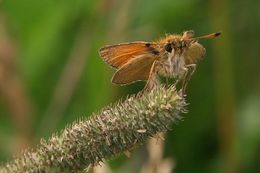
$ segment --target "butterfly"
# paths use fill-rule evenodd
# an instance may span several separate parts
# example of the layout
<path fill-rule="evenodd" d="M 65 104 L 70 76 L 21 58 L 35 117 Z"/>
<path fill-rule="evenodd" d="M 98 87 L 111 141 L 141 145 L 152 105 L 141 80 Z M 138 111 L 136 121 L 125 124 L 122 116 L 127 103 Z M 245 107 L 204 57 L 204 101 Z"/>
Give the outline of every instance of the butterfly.
<path fill-rule="evenodd" d="M 194 37 L 194 31 L 190 30 L 184 32 L 181 34 L 173 34 L 167 35 L 163 38 L 159 39 L 158 41 L 152 42 L 139 41 L 105 46 L 100 49 L 99 53 L 103 60 L 111 66 L 117 69 L 112 78 L 112 83 L 119 84 L 129 84 L 138 81 L 147 81 L 145 88 L 150 90 L 161 84 L 160 77 L 173 78 L 176 80 L 175 85 L 181 80 L 183 80 L 182 91 L 184 92 L 191 77 L 196 69 L 196 64 L 198 60 L 202 59 L 205 54 L 206 50 L 198 41 L 202 39 L 214 38 L 222 34 L 219 32 L 198 37 Z"/>

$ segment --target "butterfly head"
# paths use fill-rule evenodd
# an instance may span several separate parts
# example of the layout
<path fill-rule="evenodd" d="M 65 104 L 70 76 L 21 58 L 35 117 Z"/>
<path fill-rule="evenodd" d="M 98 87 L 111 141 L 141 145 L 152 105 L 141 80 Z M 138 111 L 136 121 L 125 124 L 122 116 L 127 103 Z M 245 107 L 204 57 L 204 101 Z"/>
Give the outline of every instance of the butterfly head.
<path fill-rule="evenodd" d="M 181 35 L 171 35 L 166 37 L 166 42 L 164 46 L 164 50 L 169 53 L 171 53 L 173 51 L 181 53 L 185 49 L 189 47 L 192 41 L 188 39 L 191 38 L 194 36 L 194 32 L 192 31 L 186 31 Z"/>
<path fill-rule="evenodd" d="M 166 36 L 166 42 L 164 45 L 164 49 L 166 52 L 171 53 L 173 50 L 178 53 L 178 52 L 181 53 L 186 49 L 188 49 L 192 44 L 197 43 L 201 39 L 206 39 L 218 37 L 218 36 L 222 34 L 220 32 L 216 33 L 214 33 L 198 37 L 194 37 L 195 35 L 194 31 L 192 30 L 191 30 L 183 32 L 181 35 L 172 35 Z"/>

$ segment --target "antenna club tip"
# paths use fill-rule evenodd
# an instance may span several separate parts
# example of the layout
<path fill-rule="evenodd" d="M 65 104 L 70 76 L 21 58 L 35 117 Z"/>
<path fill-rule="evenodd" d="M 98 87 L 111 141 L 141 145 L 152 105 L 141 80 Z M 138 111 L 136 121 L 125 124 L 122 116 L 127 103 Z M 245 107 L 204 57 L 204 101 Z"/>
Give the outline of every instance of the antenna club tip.
<path fill-rule="evenodd" d="M 220 32 L 218 32 L 213 35 L 216 37 L 217 37 L 221 35 L 223 33 Z"/>

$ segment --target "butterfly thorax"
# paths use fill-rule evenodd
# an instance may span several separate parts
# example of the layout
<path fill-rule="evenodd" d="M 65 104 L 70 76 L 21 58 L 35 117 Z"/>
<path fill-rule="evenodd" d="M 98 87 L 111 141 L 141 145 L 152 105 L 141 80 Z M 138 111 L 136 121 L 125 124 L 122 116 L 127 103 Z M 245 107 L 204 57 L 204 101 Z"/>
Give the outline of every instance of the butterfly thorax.
<path fill-rule="evenodd" d="M 167 43 L 163 45 L 164 49 L 163 54 L 160 59 L 160 62 L 162 67 L 158 72 L 158 74 L 165 77 L 178 78 L 182 78 L 186 71 L 186 67 L 185 67 L 187 62 L 185 59 L 185 53 L 188 49 L 190 45 L 190 42 L 188 42 L 182 39 L 183 38 L 179 35 L 173 35 L 169 38 L 170 37 L 166 37 L 169 39 L 165 41 L 163 41 Z"/>
<path fill-rule="evenodd" d="M 160 59 L 160 63 L 162 67 L 158 70 L 158 74 L 164 77 L 177 78 L 181 78 L 184 74 L 186 70 L 186 66 L 185 61 L 183 54 L 184 53 L 178 53 L 178 52 L 173 50 L 171 53 L 165 53 L 164 57 Z"/>

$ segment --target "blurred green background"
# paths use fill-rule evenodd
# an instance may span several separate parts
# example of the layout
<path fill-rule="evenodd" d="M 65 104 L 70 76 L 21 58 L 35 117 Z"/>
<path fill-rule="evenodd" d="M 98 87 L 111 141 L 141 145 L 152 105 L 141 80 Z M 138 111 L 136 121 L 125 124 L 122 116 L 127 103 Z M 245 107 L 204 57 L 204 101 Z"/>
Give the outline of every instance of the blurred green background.
<path fill-rule="evenodd" d="M 223 35 L 217 39 L 200 41 L 206 47 L 207 52 L 204 60 L 199 62 L 197 70 L 191 80 L 187 93 L 188 111 L 183 121 L 173 126 L 174 130 L 168 133 L 163 147 L 164 153 L 163 157 L 172 159 L 174 163 L 173 173 L 233 173 L 237 172 L 246 173 L 260 172 L 260 56 L 260 0 L 239 0 L 235 1 L 221 0 L 123 0 L 44 0 L 40 1 L 32 0 L 0 0 L 0 14 L 0 159 L 3 163 L 28 146 L 36 146 L 41 137 L 47 138 L 54 132 L 60 131 L 68 124 L 81 117 L 90 115 L 104 106 L 121 98 L 125 98 L 128 94 L 137 93 L 145 84 L 141 82 L 126 86 L 119 86 L 111 84 L 110 79 L 113 73 L 112 69 L 102 61 L 98 54 L 98 50 L 102 45 L 141 40 L 149 41 L 158 39 L 168 33 L 180 33 L 185 30 L 193 29 L 197 35 L 201 35 L 213 32 L 221 31 Z M 132 157 L 127 159 L 123 156 L 112 159 L 110 166 L 113 172 L 139 172 L 137 161 L 142 154 L 145 147 L 134 152 Z"/>

